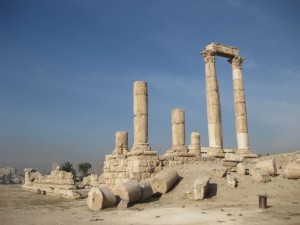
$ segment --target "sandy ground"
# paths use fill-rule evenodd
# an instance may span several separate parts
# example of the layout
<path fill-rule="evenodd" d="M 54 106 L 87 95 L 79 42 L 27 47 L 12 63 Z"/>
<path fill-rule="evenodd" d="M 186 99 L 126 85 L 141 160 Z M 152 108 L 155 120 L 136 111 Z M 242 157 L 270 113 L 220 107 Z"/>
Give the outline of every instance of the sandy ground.
<path fill-rule="evenodd" d="M 38 225 L 43 224 L 60 225 L 64 224 L 81 225 L 87 224 L 128 225 L 132 224 L 136 225 L 169 224 L 180 225 L 185 224 L 189 225 L 236 224 L 247 224 L 300 225 L 300 180 L 287 180 L 282 177 L 282 169 L 279 170 L 280 176 L 272 177 L 272 181 L 265 184 L 255 183 L 250 176 L 240 176 L 235 174 L 239 183 L 237 188 L 234 189 L 228 186 L 225 178 L 212 178 L 210 182 L 210 190 L 208 199 L 198 201 L 192 200 L 189 193 L 193 183 L 196 178 L 210 174 L 211 169 L 216 167 L 216 163 L 210 162 L 200 163 L 175 167 L 182 178 L 176 186 L 169 192 L 162 196 L 158 196 L 154 197 L 145 203 L 133 205 L 127 209 L 110 208 L 95 212 L 89 210 L 85 199 L 79 200 L 69 200 L 59 197 L 45 195 L 37 195 L 36 193 L 22 190 L 20 185 L 0 185 L 0 225 Z M 268 209 L 258 209 L 258 194 L 268 194 Z"/>

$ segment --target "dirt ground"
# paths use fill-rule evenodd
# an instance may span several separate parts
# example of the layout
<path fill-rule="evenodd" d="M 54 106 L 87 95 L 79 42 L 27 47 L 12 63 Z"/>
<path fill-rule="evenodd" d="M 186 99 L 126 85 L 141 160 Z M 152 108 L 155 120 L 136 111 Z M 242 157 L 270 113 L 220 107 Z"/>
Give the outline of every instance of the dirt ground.
<path fill-rule="evenodd" d="M 238 181 L 238 187 L 234 189 L 228 186 L 225 178 L 212 178 L 210 182 L 210 191 L 207 199 L 196 201 L 191 198 L 190 193 L 194 180 L 198 177 L 209 175 L 211 170 L 221 163 L 211 162 L 199 162 L 194 164 L 178 166 L 175 167 L 178 171 L 181 178 L 175 187 L 167 193 L 161 196 L 156 196 L 145 203 L 133 205 L 127 209 L 110 208 L 95 212 L 89 210 L 85 199 L 77 200 L 69 200 L 59 197 L 44 195 L 37 195 L 36 193 L 22 190 L 20 185 L 0 185 L 0 224 L 5 225 L 61 225 L 65 224 L 80 225 L 90 224 L 125 225 L 142 225 L 165 224 L 180 225 L 184 224 L 189 225 L 235 224 L 256 225 L 264 224 L 281 225 L 300 225 L 300 180 L 287 180 L 282 177 L 282 173 L 287 161 L 300 157 L 299 153 L 286 157 L 277 157 L 276 160 L 281 163 L 278 176 L 272 177 L 272 181 L 265 184 L 255 183 L 250 176 L 243 176 L 235 174 Z M 258 194 L 268 194 L 268 209 L 259 209 L 258 204 Z"/>

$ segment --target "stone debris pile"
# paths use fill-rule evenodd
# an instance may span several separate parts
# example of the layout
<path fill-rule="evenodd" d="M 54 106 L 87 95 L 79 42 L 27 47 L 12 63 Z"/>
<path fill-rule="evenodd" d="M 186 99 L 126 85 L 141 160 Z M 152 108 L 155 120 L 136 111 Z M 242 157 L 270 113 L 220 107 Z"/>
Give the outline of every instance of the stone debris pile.
<path fill-rule="evenodd" d="M 150 180 L 146 180 L 139 182 L 135 180 L 131 179 L 124 182 L 116 186 L 112 191 L 106 188 L 101 187 L 99 188 L 93 187 L 88 194 L 87 203 L 88 207 L 92 210 L 97 211 L 104 208 L 116 206 L 116 204 L 118 208 L 127 208 L 131 204 L 140 202 L 144 202 L 150 199 L 152 195 L 158 193 L 163 194 L 169 191 L 171 187 L 175 185 L 179 177 L 177 171 L 173 169 L 166 169 L 168 170 L 163 170 L 157 174 L 154 178 Z"/>

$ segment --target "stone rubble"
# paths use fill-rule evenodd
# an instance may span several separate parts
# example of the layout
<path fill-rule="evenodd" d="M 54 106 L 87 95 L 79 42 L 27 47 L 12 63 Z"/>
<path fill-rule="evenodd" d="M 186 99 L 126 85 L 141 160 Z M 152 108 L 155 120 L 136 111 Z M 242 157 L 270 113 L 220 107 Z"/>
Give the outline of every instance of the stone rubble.
<path fill-rule="evenodd" d="M 300 158 L 296 159 L 295 161 L 289 162 L 284 171 L 283 175 L 285 178 L 292 179 L 300 179 Z"/>

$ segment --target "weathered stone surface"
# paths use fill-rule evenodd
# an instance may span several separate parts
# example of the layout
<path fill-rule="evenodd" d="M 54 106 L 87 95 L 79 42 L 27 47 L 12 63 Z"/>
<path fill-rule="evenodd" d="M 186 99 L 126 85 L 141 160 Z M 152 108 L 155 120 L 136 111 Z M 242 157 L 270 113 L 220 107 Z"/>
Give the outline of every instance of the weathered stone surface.
<path fill-rule="evenodd" d="M 177 180 L 179 177 L 178 173 L 176 170 L 172 169 L 168 168 L 170 169 L 165 169 L 159 172 L 151 181 L 151 185 L 154 193 L 159 193 L 163 194 L 167 192 Z"/>
<path fill-rule="evenodd" d="M 89 184 L 93 187 L 98 187 L 99 185 L 99 176 L 96 174 L 92 174 L 90 175 L 91 179 L 90 177 L 91 181 L 91 184 Z"/>
<path fill-rule="evenodd" d="M 127 202 L 129 203 L 133 203 L 139 201 L 142 195 L 142 189 L 139 184 L 136 180 L 128 180 L 128 181 L 123 183 L 119 185 L 114 189 L 114 193 L 118 196 L 119 196 L 121 200 L 129 201 Z"/>
<path fill-rule="evenodd" d="M 32 168 L 25 168 L 24 171 L 24 175 L 25 179 L 24 181 L 24 185 L 30 185 L 39 175 L 38 171 L 36 169 Z"/>
<path fill-rule="evenodd" d="M 121 199 L 121 200 L 118 205 L 117 208 L 121 209 L 125 209 L 128 208 L 129 202 L 128 200 Z"/>
<path fill-rule="evenodd" d="M 230 174 L 227 174 L 226 178 L 227 176 L 227 183 L 230 187 L 235 188 L 236 188 L 237 184 L 237 181 L 234 175 Z"/>
<path fill-rule="evenodd" d="M 113 154 L 119 154 L 124 155 L 129 151 L 128 146 L 128 133 L 124 131 L 117 131 L 116 133 L 115 148 L 113 152 Z"/>
<path fill-rule="evenodd" d="M 237 154 L 242 155 L 247 158 L 257 157 L 258 156 L 252 153 L 249 147 L 247 116 L 245 95 L 242 72 L 242 64 L 245 58 L 238 56 L 239 50 L 236 48 L 217 43 L 212 43 L 207 45 L 205 50 L 201 53 L 204 59 L 205 65 L 206 93 L 208 127 L 209 145 L 210 149 L 207 153 L 208 156 L 217 157 L 224 157 L 223 153 L 222 126 L 221 111 L 220 96 L 216 71 L 215 60 L 215 56 L 222 56 L 227 58 L 232 67 L 233 90 L 234 94 L 235 116 L 237 139 Z"/>
<path fill-rule="evenodd" d="M 209 156 L 219 155 L 223 153 L 222 129 L 221 110 L 219 91 L 217 78 L 215 64 L 215 51 L 210 48 L 212 47 L 207 47 L 206 50 L 201 53 L 203 55 L 205 64 L 206 91 L 207 114 L 208 120 L 209 147 L 214 148 L 219 150 L 217 151 L 213 151 L 207 153 L 211 155 Z"/>
<path fill-rule="evenodd" d="M 296 159 L 295 161 L 288 163 L 288 164 L 285 169 L 284 172 L 283 176 L 286 178 L 291 179 L 300 179 L 300 159 Z"/>
<path fill-rule="evenodd" d="M 191 143 L 188 147 L 189 151 L 189 153 L 194 154 L 197 156 L 200 156 L 201 154 L 201 148 L 200 133 L 196 131 L 193 131 L 191 134 Z"/>
<path fill-rule="evenodd" d="M 151 149 L 148 143 L 148 99 L 147 82 L 143 81 L 135 81 L 134 83 L 133 92 L 134 104 L 133 102 L 134 122 L 134 141 L 133 146 L 131 150 L 133 152 L 139 152 L 143 153 L 145 151 L 150 151 Z"/>
<path fill-rule="evenodd" d="M 273 159 L 267 159 L 269 160 L 264 160 L 257 163 L 256 162 L 255 168 L 261 169 L 262 170 L 266 172 L 270 175 L 273 176 L 277 174 L 277 170 L 276 161 Z"/>
<path fill-rule="evenodd" d="M 139 184 L 142 190 L 142 194 L 140 199 L 139 202 L 143 202 L 149 199 L 153 194 L 153 190 L 150 182 L 148 181 L 141 181 Z"/>
<path fill-rule="evenodd" d="M 91 184 L 91 176 L 90 175 L 85 177 L 84 177 L 82 181 L 82 185 L 86 186 L 90 186 Z"/>
<path fill-rule="evenodd" d="M 251 172 L 250 172 L 252 176 L 252 179 L 257 182 L 264 183 L 269 182 L 270 180 L 270 178 L 267 172 L 264 171 L 257 168 L 251 169 Z"/>
<path fill-rule="evenodd" d="M 211 174 L 212 175 L 210 176 L 217 177 L 221 178 L 225 176 L 227 171 L 227 168 L 223 167 L 218 167 L 220 168 L 216 168 L 212 170 Z"/>
<path fill-rule="evenodd" d="M 236 167 L 237 169 L 237 173 L 241 175 L 245 175 L 246 173 L 246 166 L 242 163 L 238 163 Z"/>
<path fill-rule="evenodd" d="M 239 54 L 239 50 L 237 48 L 230 46 L 214 42 L 206 46 L 206 50 L 209 50 L 213 52 L 217 55 L 222 56 L 228 58 L 232 58 L 230 57 L 237 56 Z"/>
<path fill-rule="evenodd" d="M 88 208 L 95 211 L 99 211 L 101 209 L 105 208 L 112 207 L 115 205 L 116 201 L 116 197 L 114 193 L 108 189 L 106 188 L 99 188 L 93 187 L 88 194 L 87 202 Z"/>
<path fill-rule="evenodd" d="M 185 145 L 185 111 L 181 109 L 173 109 L 171 114 L 172 128 L 172 145 L 171 149 L 167 151 L 166 155 L 171 155 L 178 152 L 185 152 L 185 154 L 188 150 L 186 146 Z"/>
<path fill-rule="evenodd" d="M 193 196 L 195 200 L 200 200 L 204 199 L 207 193 L 208 189 L 209 179 L 210 181 L 211 177 L 203 177 L 205 178 L 201 178 L 197 179 L 194 183 L 193 190 Z"/>

